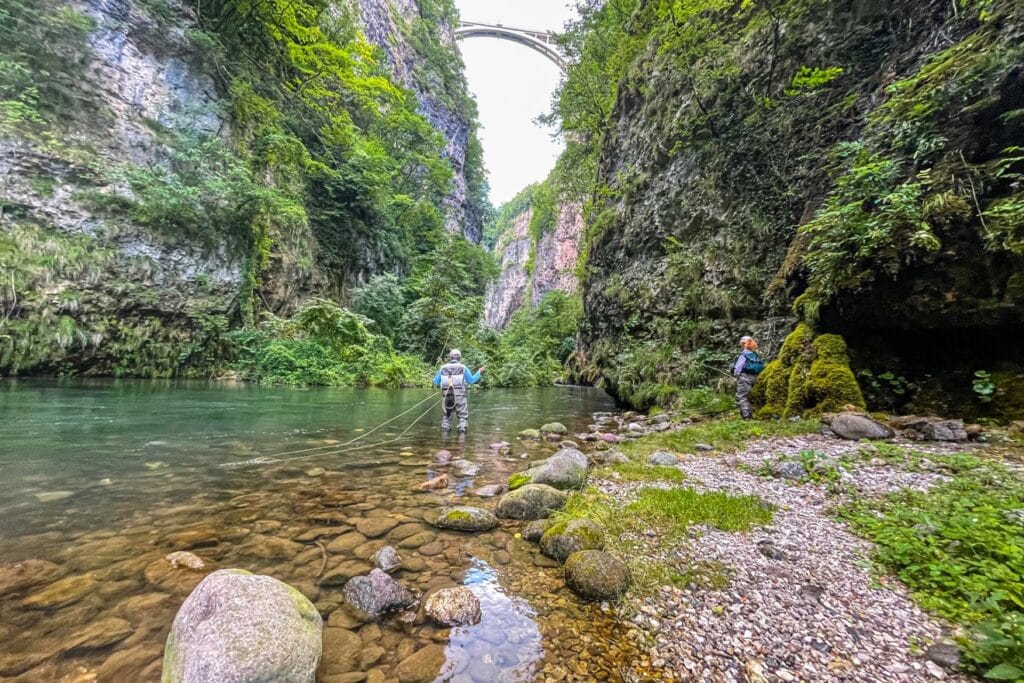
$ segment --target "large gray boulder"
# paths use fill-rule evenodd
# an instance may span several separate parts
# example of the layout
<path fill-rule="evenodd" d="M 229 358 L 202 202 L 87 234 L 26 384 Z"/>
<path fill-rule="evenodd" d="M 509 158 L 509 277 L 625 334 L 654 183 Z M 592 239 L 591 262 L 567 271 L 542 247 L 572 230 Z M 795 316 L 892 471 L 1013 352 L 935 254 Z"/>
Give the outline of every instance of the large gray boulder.
<path fill-rule="evenodd" d="M 582 550 L 569 556 L 564 566 L 565 580 L 570 589 L 586 599 L 595 600 L 610 600 L 620 597 L 628 590 L 631 580 L 630 571 L 624 563 L 608 553 L 598 550 Z"/>
<path fill-rule="evenodd" d="M 389 613 L 399 611 L 412 606 L 416 601 L 412 593 L 387 574 L 376 567 L 368 575 L 354 577 L 345 584 L 343 591 L 346 606 L 352 614 L 363 621 L 369 622 L 374 621 Z"/>
<path fill-rule="evenodd" d="M 549 516 L 553 512 L 562 508 L 565 504 L 568 495 L 550 486 L 539 484 L 528 484 L 501 496 L 496 511 L 497 518 L 514 519 L 527 521 L 541 519 Z"/>
<path fill-rule="evenodd" d="M 487 510 L 469 506 L 455 506 L 444 508 L 439 511 L 431 511 L 424 515 L 424 521 L 439 528 L 462 531 L 484 531 L 492 529 L 498 525 L 498 521 L 494 514 Z"/>
<path fill-rule="evenodd" d="M 605 542 L 605 530 L 600 524 L 586 519 L 577 519 L 566 522 L 559 522 L 549 528 L 542 536 L 540 540 L 540 549 L 543 554 L 563 564 L 571 554 L 581 550 L 600 550 L 604 548 Z"/>
<path fill-rule="evenodd" d="M 322 618 L 312 603 L 296 589 L 269 576 L 255 575 L 240 569 L 228 569 L 215 572 L 206 577 L 187 598 L 177 613 L 166 641 L 163 664 L 163 683 L 252 683 L 258 681 L 288 681 L 298 683 L 313 683 L 322 652 L 321 636 L 323 627 Z"/>
<path fill-rule="evenodd" d="M 547 485 L 560 490 L 577 489 L 581 488 L 586 484 L 587 476 L 588 459 L 582 452 L 574 448 L 563 448 L 540 464 L 525 471 L 512 475 L 509 480 L 509 489 L 516 489 L 528 483 Z"/>
<path fill-rule="evenodd" d="M 851 440 L 859 440 L 863 439 L 876 440 L 890 439 L 894 436 L 893 430 L 887 426 L 867 416 L 856 413 L 848 412 L 831 416 L 827 419 L 827 423 L 832 432 L 841 438 Z"/>

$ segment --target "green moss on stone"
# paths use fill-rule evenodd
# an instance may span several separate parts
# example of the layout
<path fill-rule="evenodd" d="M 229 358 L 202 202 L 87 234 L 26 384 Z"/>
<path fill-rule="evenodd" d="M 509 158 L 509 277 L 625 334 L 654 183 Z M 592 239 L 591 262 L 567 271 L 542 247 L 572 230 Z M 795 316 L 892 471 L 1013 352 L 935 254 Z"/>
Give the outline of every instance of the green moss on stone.
<path fill-rule="evenodd" d="M 531 482 L 531 476 L 524 472 L 520 472 L 512 475 L 508 480 L 508 485 L 510 490 L 515 490 Z"/>
<path fill-rule="evenodd" d="M 786 338 L 778 358 L 767 365 L 756 383 L 752 399 L 757 408 L 757 417 L 765 419 L 814 416 L 826 412 L 840 411 L 849 405 L 862 410 L 866 407 L 863 395 L 849 364 L 846 342 L 840 335 L 824 334 L 816 336 L 808 325 L 801 324 Z"/>

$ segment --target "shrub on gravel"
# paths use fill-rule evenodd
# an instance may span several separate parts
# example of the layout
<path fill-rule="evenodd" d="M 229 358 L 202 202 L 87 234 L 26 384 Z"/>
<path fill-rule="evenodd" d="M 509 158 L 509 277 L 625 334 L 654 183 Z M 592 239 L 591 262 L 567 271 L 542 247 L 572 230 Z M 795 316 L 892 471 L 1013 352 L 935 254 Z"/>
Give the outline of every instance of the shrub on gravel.
<path fill-rule="evenodd" d="M 1024 681 L 1024 491 L 1022 474 L 972 456 L 927 454 L 953 478 L 926 491 L 902 490 L 881 499 L 856 500 L 840 511 L 855 530 L 877 543 L 876 559 L 905 582 L 923 608 L 970 627 L 970 636 L 964 640 L 965 660 L 972 670 L 994 680 Z M 915 454 L 910 453 L 906 464 L 913 466 Z"/>

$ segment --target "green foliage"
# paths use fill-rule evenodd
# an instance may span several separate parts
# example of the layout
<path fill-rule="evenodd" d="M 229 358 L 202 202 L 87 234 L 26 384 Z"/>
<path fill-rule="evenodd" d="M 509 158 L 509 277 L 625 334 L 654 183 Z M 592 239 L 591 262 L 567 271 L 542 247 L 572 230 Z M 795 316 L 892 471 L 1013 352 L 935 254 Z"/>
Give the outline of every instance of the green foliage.
<path fill-rule="evenodd" d="M 658 488 L 642 488 L 636 500 L 625 507 L 625 512 L 649 519 L 659 520 L 664 524 L 673 524 L 685 527 L 696 524 L 706 524 L 724 531 L 745 531 L 757 524 L 768 524 L 772 518 L 772 509 L 755 496 L 734 496 L 721 491 L 698 492 L 687 488 L 664 489 Z"/>
<path fill-rule="evenodd" d="M 842 513 L 852 526 L 877 544 L 876 557 L 909 586 L 916 600 L 926 609 L 971 627 L 971 634 L 965 642 L 967 662 L 975 672 L 997 680 L 1020 680 L 1024 666 L 1024 531 L 1020 501 L 1024 499 L 1024 485 L 1018 473 L 981 459 L 961 457 L 947 469 L 956 476 L 928 491 L 902 490 L 881 500 L 867 499 L 851 502 Z M 943 458 L 929 453 L 928 458 Z"/>
<path fill-rule="evenodd" d="M 88 110 L 93 117 L 103 116 L 81 86 L 82 73 L 87 62 L 88 36 L 93 27 L 93 21 L 80 11 L 58 0 L 41 0 L 37 2 L 21 2 L 17 0 L 0 0 L 0 135 L 17 133 L 34 138 L 42 136 L 50 125 L 76 117 Z"/>
<path fill-rule="evenodd" d="M 270 317 L 258 328 L 233 332 L 229 336 L 236 345 L 236 358 L 232 366 L 246 378 L 265 383 L 298 385 L 411 387 L 427 385 L 429 369 L 421 360 L 411 356 L 396 353 L 386 337 L 372 334 L 367 328 L 369 320 L 326 300 L 314 299 L 287 320 Z"/>
<path fill-rule="evenodd" d="M 660 466 L 654 466 L 635 461 L 624 463 L 618 463 L 606 468 L 600 468 L 594 471 L 593 475 L 600 478 L 606 478 L 622 482 L 649 482 L 662 481 L 674 483 L 681 483 L 686 477 L 678 467 Z"/>
<path fill-rule="evenodd" d="M 575 337 L 582 311 L 580 299 L 556 290 L 545 295 L 536 307 L 522 309 L 516 313 L 497 341 L 489 347 L 487 354 L 488 376 L 488 386 L 515 387 L 549 386 L 564 377 L 566 364 L 575 347 Z"/>
<path fill-rule="evenodd" d="M 841 67 L 830 67 L 823 69 L 804 66 L 793 76 L 790 86 L 784 93 L 789 96 L 812 94 L 830 84 L 842 75 L 845 70 Z"/>

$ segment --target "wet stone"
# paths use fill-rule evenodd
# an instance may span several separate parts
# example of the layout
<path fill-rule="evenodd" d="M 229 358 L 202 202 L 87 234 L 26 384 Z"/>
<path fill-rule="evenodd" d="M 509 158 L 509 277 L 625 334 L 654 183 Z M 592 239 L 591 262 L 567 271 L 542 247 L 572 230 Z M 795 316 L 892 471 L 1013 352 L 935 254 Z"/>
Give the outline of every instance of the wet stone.
<path fill-rule="evenodd" d="M 402 660 L 394 671 L 400 683 L 429 683 L 437 677 L 446 661 L 445 648 L 439 645 L 433 644 L 420 649 Z"/>
<path fill-rule="evenodd" d="M 79 575 L 59 580 L 32 594 L 22 601 L 22 606 L 29 609 L 48 609 L 63 606 L 77 602 L 95 590 L 97 583 L 95 579 L 88 575 Z"/>
<path fill-rule="evenodd" d="M 361 518 L 354 521 L 355 526 L 358 532 L 369 538 L 375 538 L 383 535 L 395 528 L 398 524 L 397 520 L 387 517 L 378 517 Z"/>
<path fill-rule="evenodd" d="M 314 541 L 325 538 L 334 537 L 352 530 L 352 526 L 346 525 L 344 526 L 318 527 L 304 532 L 294 537 L 293 540 L 304 543 Z"/>
<path fill-rule="evenodd" d="M 628 590 L 631 580 L 629 569 L 620 560 L 605 552 L 598 550 L 584 550 L 570 555 L 565 564 L 565 582 L 575 592 L 585 598 L 593 600 L 608 600 L 617 598 Z"/>
<path fill-rule="evenodd" d="M 417 533 L 402 540 L 397 543 L 397 547 L 404 549 L 415 549 L 435 541 L 436 535 L 434 532 L 424 530 Z"/>
<path fill-rule="evenodd" d="M 484 531 L 492 529 L 498 525 L 498 521 L 494 514 L 489 511 L 469 506 L 455 506 L 441 509 L 434 514 L 425 515 L 425 521 L 440 528 L 461 531 Z"/>
<path fill-rule="evenodd" d="M 362 575 L 370 571 L 372 568 L 369 564 L 356 560 L 347 560 L 334 567 L 327 570 L 323 577 L 319 581 L 320 585 L 329 586 L 337 586 L 344 585 L 351 578 Z"/>
<path fill-rule="evenodd" d="M 462 626 L 476 624 L 481 620 L 481 612 L 480 601 L 468 587 L 453 587 L 443 588 L 430 595 L 424 604 L 424 612 L 434 621 L 445 626 Z"/>
<path fill-rule="evenodd" d="M 326 547 L 329 553 L 343 553 L 350 552 L 367 541 L 366 537 L 357 531 L 353 531 L 345 534 L 331 541 Z"/>
<path fill-rule="evenodd" d="M 494 497 L 499 495 L 505 491 L 506 487 L 501 484 L 491 484 L 479 488 L 473 491 L 474 495 L 481 497 Z"/>
<path fill-rule="evenodd" d="M 371 558 L 371 562 L 378 568 L 387 573 L 392 573 L 402 566 L 402 559 L 399 555 L 396 549 L 391 546 L 384 546 L 375 552 Z"/>
<path fill-rule="evenodd" d="M 388 535 L 389 538 L 395 541 L 401 541 L 425 530 L 421 524 L 415 523 L 406 523 L 398 526 L 391 531 Z"/>
<path fill-rule="evenodd" d="M 0 565 L 0 596 L 21 592 L 31 587 L 46 583 L 54 579 L 60 574 L 61 570 L 59 566 L 46 560 L 36 559 L 31 559 L 16 563 Z"/>
<path fill-rule="evenodd" d="M 135 629 L 132 624 L 122 618 L 110 617 L 93 622 L 83 629 L 71 635 L 67 640 L 62 643 L 62 650 L 66 652 L 73 652 L 107 647 L 123 640 L 133 633 Z"/>
<path fill-rule="evenodd" d="M 166 540 L 174 549 L 187 550 L 214 546 L 218 544 L 220 540 L 216 531 L 211 527 L 200 527 L 177 532 L 169 535 Z"/>
<path fill-rule="evenodd" d="M 198 571 L 205 568 L 206 564 L 201 558 L 194 554 L 186 551 L 176 551 L 165 556 L 165 559 L 175 568 L 183 568 Z"/>
<path fill-rule="evenodd" d="M 365 621 L 375 621 L 388 613 L 402 610 L 414 604 L 415 598 L 408 590 L 381 570 L 375 568 L 366 576 L 358 576 L 348 581 L 343 590 L 346 607 L 356 616 Z"/>
<path fill-rule="evenodd" d="M 497 506 L 496 515 L 501 518 L 521 520 L 525 521 L 539 519 L 547 517 L 553 512 L 562 508 L 568 495 L 549 486 L 537 484 L 527 484 L 516 490 L 503 495 Z"/>

